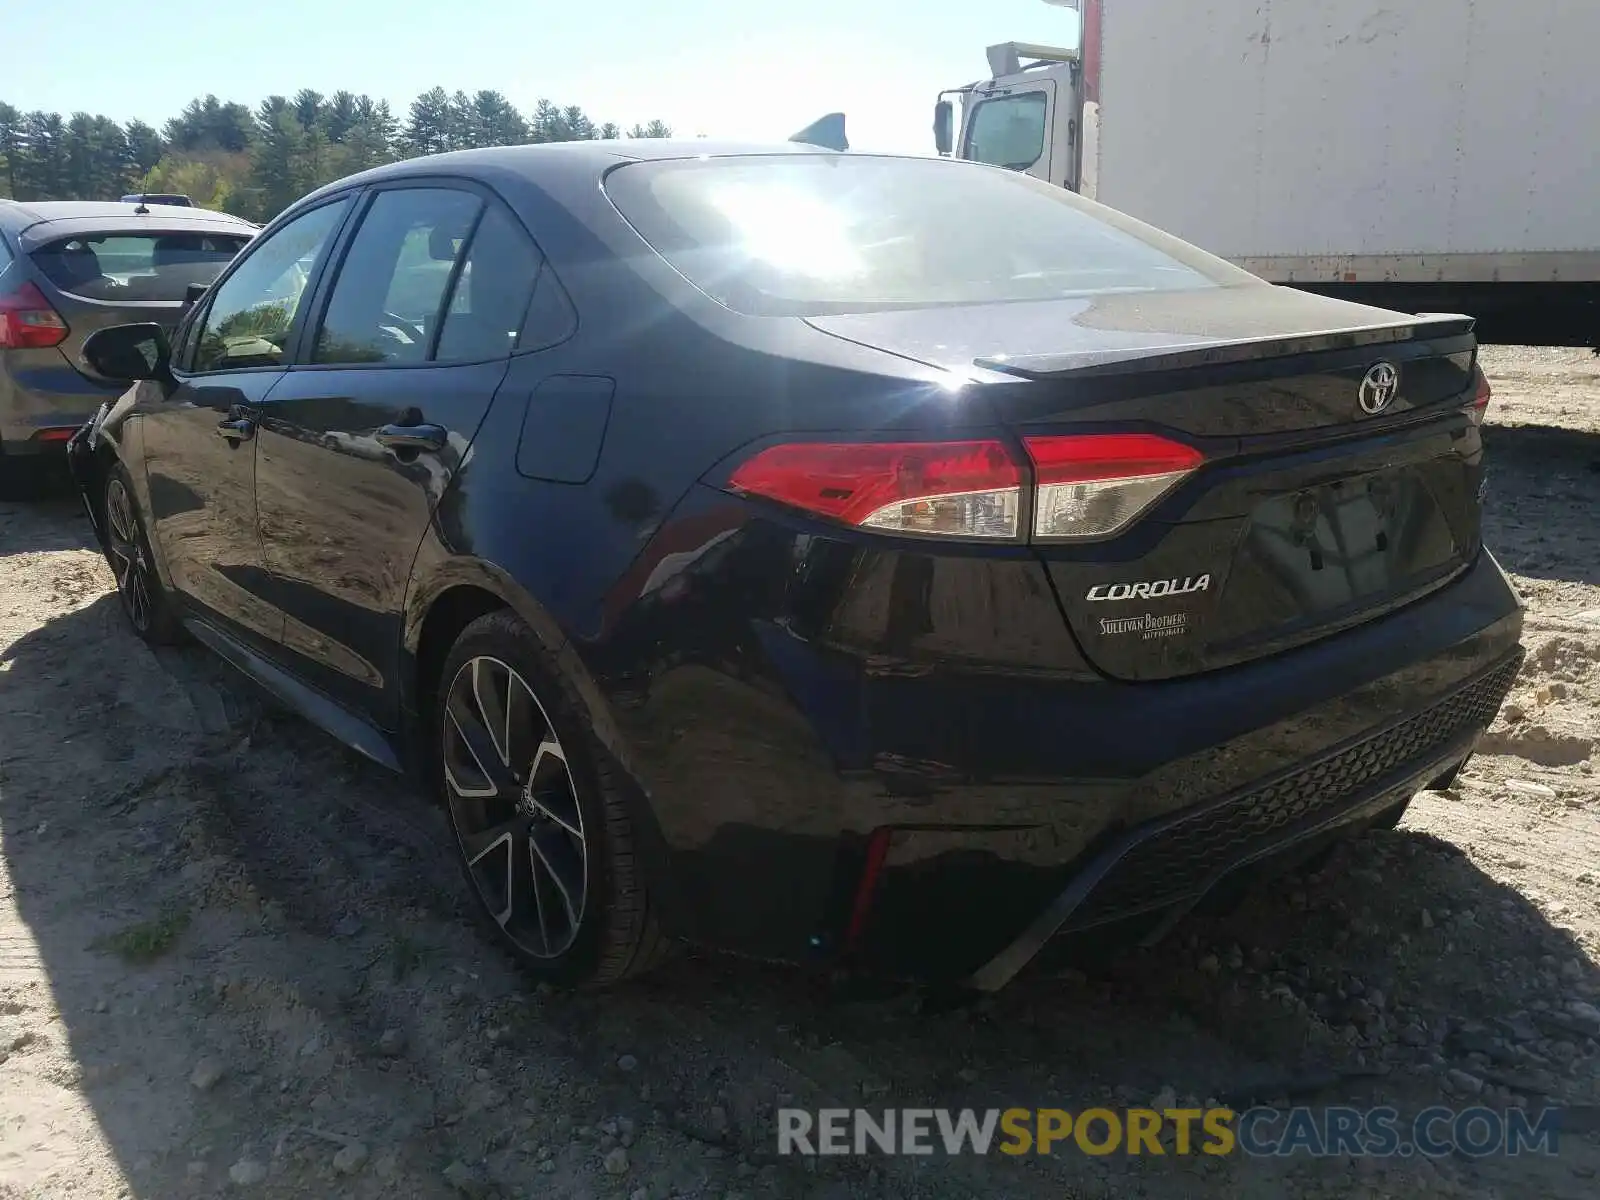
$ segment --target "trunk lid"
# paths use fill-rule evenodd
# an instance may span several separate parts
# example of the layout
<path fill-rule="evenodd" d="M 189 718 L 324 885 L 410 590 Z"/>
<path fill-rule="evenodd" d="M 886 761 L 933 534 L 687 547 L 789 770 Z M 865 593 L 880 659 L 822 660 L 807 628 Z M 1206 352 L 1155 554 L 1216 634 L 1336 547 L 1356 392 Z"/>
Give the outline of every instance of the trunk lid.
<path fill-rule="evenodd" d="M 810 323 L 828 333 L 964 374 L 979 384 L 998 422 L 1020 437 L 1127 431 L 1160 434 L 1202 450 L 1206 461 L 1132 523 L 1099 541 L 1035 545 L 1068 623 L 1089 659 L 1108 676 L 1131 681 L 1166 679 L 1217 669 L 1300 645 L 1387 613 L 1443 585 L 1469 565 L 1479 551 L 1482 450 L 1478 424 L 1467 412 L 1474 393 L 1475 342 L 1470 317 L 1410 317 L 1265 285 L 1181 293 L 1109 295 L 1080 300 L 814 317 Z"/>

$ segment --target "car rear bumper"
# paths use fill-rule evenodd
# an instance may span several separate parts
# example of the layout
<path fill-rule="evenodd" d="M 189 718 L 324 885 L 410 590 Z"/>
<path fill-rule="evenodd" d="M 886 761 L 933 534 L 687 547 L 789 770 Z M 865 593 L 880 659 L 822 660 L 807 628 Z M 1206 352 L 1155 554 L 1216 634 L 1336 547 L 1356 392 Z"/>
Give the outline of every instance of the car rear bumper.
<path fill-rule="evenodd" d="M 7 423 L 0 431 L 0 456 L 15 458 L 59 457 L 64 454 L 69 441 L 78 428 L 94 414 L 91 412 L 50 417 L 35 424 Z"/>
<path fill-rule="evenodd" d="M 1345 828 L 1354 828 L 1401 803 L 1460 766 L 1497 713 L 1524 657 L 1520 649 L 1409 718 L 1347 743 L 1267 780 L 1143 824 L 1117 837 L 1076 871 L 1071 882 L 1018 937 L 969 976 L 967 986 L 991 991 L 1005 984 L 1055 937 L 1159 912 L 1162 918 L 1144 938 L 1154 942 L 1229 874 Z"/>
<path fill-rule="evenodd" d="M 729 606 L 767 609 L 772 599 L 730 600 L 742 573 L 727 565 L 705 569 L 722 596 L 697 653 L 654 668 L 648 683 L 604 684 L 624 740 L 623 753 L 659 827 L 669 921 L 689 939 L 765 958 L 857 964 L 892 974 L 993 988 L 1005 982 L 1054 936 L 1157 910 L 1182 913 L 1228 872 L 1389 808 L 1461 763 L 1495 715 L 1521 660 L 1522 603 L 1487 551 L 1453 583 L 1384 618 L 1267 659 L 1174 681 L 1120 684 L 1062 664 L 1036 670 L 920 667 L 872 653 L 853 656 L 797 633 L 803 616 L 728 621 Z M 692 593 L 663 602 L 652 625 L 669 646 L 698 640 L 657 624 L 669 609 L 693 610 Z"/>
<path fill-rule="evenodd" d="M 9 456 L 61 455 L 72 434 L 96 413 L 104 401 L 115 398 L 123 387 L 97 385 L 74 370 L 62 355 L 52 350 L 59 363 L 33 364 L 19 362 L 21 354 L 12 353 L 8 362 L 0 365 L 0 445 L 0 453 Z"/>

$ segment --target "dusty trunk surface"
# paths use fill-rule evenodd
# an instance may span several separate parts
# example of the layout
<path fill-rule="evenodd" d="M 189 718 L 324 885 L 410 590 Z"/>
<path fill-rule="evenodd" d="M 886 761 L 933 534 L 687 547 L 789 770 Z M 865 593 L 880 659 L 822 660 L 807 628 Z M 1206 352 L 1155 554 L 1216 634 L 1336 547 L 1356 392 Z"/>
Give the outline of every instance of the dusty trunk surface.
<path fill-rule="evenodd" d="M 440 816 L 300 721 L 278 714 L 198 649 L 151 654 L 125 629 L 106 569 L 72 500 L 0 504 L 0 1197 L 378 1196 L 723 1197 L 971 1196 L 1072 1197 L 1486 1196 L 1595 1197 L 1600 1187 L 1600 987 L 1600 790 L 1592 773 L 1600 724 L 1600 360 L 1578 351 L 1489 350 L 1494 387 L 1489 542 L 1529 597 L 1529 657 L 1510 704 L 1456 789 L 1418 797 L 1401 828 L 1344 846 L 1324 870 L 1257 893 L 1230 917 L 1190 920 L 1166 946 L 1091 973 L 1026 979 L 978 1009 L 925 1014 L 913 996 L 842 1004 L 796 973 L 716 959 L 684 959 L 633 989 L 601 998 L 532 994 L 469 926 Z M 800 1160 L 776 1156 L 776 1106 L 1110 1106 L 1185 1099 L 1363 1105 L 1567 1105 L 1559 1156 L 1427 1160 L 1128 1158 Z"/>

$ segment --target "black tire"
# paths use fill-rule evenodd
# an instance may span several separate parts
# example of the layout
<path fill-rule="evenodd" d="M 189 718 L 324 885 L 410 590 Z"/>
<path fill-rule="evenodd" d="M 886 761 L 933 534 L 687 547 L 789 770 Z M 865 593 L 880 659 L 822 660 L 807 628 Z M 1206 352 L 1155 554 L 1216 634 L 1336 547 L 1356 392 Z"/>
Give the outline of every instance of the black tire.
<path fill-rule="evenodd" d="M 102 507 L 106 536 L 106 557 L 116 579 L 118 595 L 124 613 L 138 636 L 151 645 L 173 645 L 184 641 L 185 634 L 170 596 L 157 575 L 144 520 L 130 478 L 121 463 L 117 461 L 107 472 Z"/>
<path fill-rule="evenodd" d="M 638 859 L 637 843 L 616 772 L 582 718 L 583 709 L 542 644 L 515 614 L 500 610 L 475 620 L 459 635 L 445 662 L 431 709 L 433 783 L 450 820 L 463 873 L 489 935 L 539 981 L 566 988 L 597 988 L 643 973 L 664 958 L 670 946 L 654 919 Z M 575 881 L 582 879 L 581 899 L 575 898 Z"/>

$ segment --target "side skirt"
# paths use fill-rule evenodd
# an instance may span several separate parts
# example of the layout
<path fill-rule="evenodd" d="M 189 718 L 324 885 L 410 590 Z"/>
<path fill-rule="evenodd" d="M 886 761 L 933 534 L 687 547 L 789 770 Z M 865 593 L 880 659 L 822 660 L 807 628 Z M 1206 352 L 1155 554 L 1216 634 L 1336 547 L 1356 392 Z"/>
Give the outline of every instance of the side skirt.
<path fill-rule="evenodd" d="M 395 773 L 404 773 L 405 769 L 389 737 L 377 727 L 298 679 L 293 675 L 203 620 L 193 617 L 184 617 L 184 626 L 197 640 L 215 652 L 232 666 L 264 687 L 285 706 L 375 763 Z"/>

